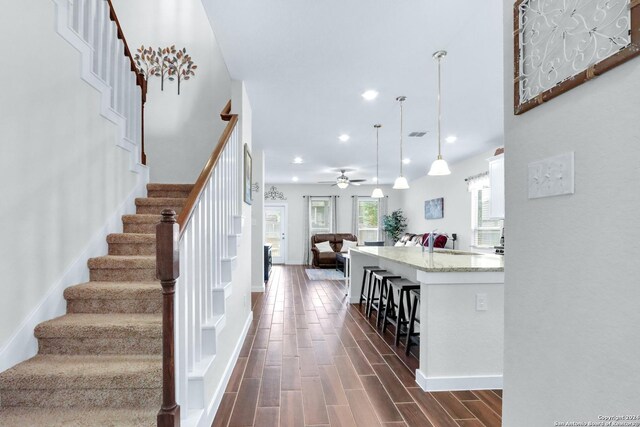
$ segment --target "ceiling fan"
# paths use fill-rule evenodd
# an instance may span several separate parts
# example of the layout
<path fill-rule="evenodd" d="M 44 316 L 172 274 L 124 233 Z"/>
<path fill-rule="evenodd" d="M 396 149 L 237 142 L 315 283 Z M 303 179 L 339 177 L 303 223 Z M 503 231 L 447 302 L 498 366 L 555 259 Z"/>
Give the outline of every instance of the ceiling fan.
<path fill-rule="evenodd" d="M 336 181 L 330 181 L 318 182 L 321 184 L 328 184 L 337 185 L 341 189 L 345 189 L 351 184 L 357 186 L 362 182 L 367 181 L 364 179 L 349 179 L 345 174 L 346 170 L 340 170 L 341 175 L 337 177 Z"/>

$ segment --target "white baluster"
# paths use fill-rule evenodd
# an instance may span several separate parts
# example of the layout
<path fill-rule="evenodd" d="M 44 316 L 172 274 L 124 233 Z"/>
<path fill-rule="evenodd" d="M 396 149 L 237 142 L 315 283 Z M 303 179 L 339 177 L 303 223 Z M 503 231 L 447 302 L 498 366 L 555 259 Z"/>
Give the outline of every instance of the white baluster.
<path fill-rule="evenodd" d="M 83 40 L 89 44 L 91 44 L 90 35 L 91 31 L 90 31 L 92 0 L 82 0 L 83 6 L 82 23 L 82 32 L 81 32 Z"/>
<path fill-rule="evenodd" d="M 71 21 L 72 25 L 72 29 L 79 35 L 81 10 L 82 10 L 81 0 L 72 0 L 74 1 L 70 2 L 72 5 L 72 19 Z"/>
<path fill-rule="evenodd" d="M 187 335 L 186 331 L 187 327 L 187 312 L 186 293 L 184 275 L 181 274 L 177 282 L 176 291 L 175 332 L 176 330 L 175 342 L 176 346 L 175 353 L 176 387 L 176 399 L 183 407 L 187 407 L 188 402 L 187 383 L 187 367 L 186 363 Z M 184 237 L 180 242 L 180 266 L 186 266 L 186 241 Z"/>
<path fill-rule="evenodd" d="M 195 354 L 195 361 L 198 362 L 201 360 L 202 352 L 202 316 L 201 311 L 202 297 L 201 288 L 202 290 L 200 265 L 202 261 L 202 252 L 201 248 L 202 232 L 201 219 L 202 221 L 202 204 L 200 201 L 197 206 L 193 225 L 194 231 L 194 245 L 195 251 L 193 259 L 194 265 L 194 295 L 195 299 L 194 310 Z"/>

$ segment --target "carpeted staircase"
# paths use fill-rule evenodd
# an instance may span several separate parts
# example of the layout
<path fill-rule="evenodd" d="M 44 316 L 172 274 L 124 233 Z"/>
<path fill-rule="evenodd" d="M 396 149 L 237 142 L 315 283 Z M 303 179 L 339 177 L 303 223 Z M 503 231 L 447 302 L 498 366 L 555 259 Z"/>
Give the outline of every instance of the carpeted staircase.
<path fill-rule="evenodd" d="M 157 413 L 161 403 L 162 381 L 161 367 L 162 333 L 162 289 L 155 276 L 155 226 L 160 220 L 160 212 L 167 207 L 180 212 L 193 185 L 147 184 L 148 198 L 136 199 L 136 215 L 123 215 L 123 233 L 107 235 L 108 255 L 88 260 L 90 282 L 68 287 L 64 293 L 67 304 L 67 314 L 40 324 L 34 330 L 40 349 L 37 355 L 0 374 L 0 426 L 22 427 L 33 426 L 155 426 Z"/>

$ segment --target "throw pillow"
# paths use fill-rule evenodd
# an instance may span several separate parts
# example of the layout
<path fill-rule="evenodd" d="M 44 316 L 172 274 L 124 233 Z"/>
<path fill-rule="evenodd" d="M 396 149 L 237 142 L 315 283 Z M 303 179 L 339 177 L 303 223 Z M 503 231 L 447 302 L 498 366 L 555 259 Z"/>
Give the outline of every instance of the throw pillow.
<path fill-rule="evenodd" d="M 396 242 L 394 246 L 398 247 L 401 246 L 405 246 L 405 243 L 404 242 L 400 240 L 401 241 Z"/>
<path fill-rule="evenodd" d="M 407 247 L 413 247 L 417 246 L 417 242 L 416 242 L 412 240 L 410 241 L 409 241 L 404 245 Z"/>
<path fill-rule="evenodd" d="M 357 242 L 348 240 L 343 240 L 342 243 L 341 253 L 346 253 L 348 252 L 350 248 L 354 248 L 357 246 Z"/>
<path fill-rule="evenodd" d="M 319 251 L 320 252 L 333 252 L 333 250 L 329 242 L 328 241 L 324 241 L 326 242 L 316 243 L 315 246 Z"/>

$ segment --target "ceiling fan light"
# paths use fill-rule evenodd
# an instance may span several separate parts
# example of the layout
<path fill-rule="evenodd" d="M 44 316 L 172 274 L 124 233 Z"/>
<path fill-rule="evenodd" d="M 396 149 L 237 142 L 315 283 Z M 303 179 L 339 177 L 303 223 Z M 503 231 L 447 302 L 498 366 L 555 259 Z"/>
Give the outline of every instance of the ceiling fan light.
<path fill-rule="evenodd" d="M 393 188 L 394 189 L 402 190 L 405 189 L 409 189 L 409 185 L 407 180 L 405 177 L 401 176 L 397 178 L 396 179 L 394 183 Z"/>
<path fill-rule="evenodd" d="M 337 184 L 338 188 L 342 189 L 346 189 L 349 185 L 349 183 L 344 181 L 338 181 Z"/>
<path fill-rule="evenodd" d="M 383 192 L 382 192 L 381 188 L 375 188 L 372 193 L 371 196 L 373 198 L 383 198 L 384 196 Z"/>
<path fill-rule="evenodd" d="M 439 176 L 450 175 L 451 173 L 447 163 L 441 156 L 437 156 L 439 157 L 433 162 L 429 171 L 427 175 L 434 176 Z"/>

